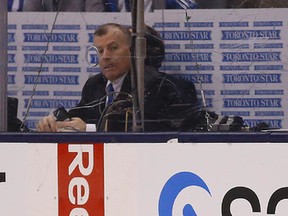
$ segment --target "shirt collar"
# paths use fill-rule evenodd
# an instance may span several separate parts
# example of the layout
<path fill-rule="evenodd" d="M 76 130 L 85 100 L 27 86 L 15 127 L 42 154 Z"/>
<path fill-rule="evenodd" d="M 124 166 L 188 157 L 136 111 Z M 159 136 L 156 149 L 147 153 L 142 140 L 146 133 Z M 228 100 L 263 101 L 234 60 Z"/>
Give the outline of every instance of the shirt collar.
<path fill-rule="evenodd" d="M 116 96 L 118 95 L 121 90 L 122 85 L 127 74 L 126 72 L 125 74 L 121 76 L 121 77 L 117 79 L 112 82 L 109 80 L 108 81 L 106 85 L 107 86 L 111 83 L 112 83 L 114 91 L 115 91 Z"/>

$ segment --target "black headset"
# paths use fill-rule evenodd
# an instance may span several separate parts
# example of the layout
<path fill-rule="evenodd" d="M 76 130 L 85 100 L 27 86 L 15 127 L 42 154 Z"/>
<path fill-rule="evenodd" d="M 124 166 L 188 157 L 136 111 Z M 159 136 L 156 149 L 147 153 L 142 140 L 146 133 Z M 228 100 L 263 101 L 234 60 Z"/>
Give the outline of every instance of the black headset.
<path fill-rule="evenodd" d="M 153 28 L 147 25 L 146 25 L 145 29 L 146 47 L 146 55 L 145 64 L 156 68 L 162 67 L 161 66 L 165 56 L 165 48 L 163 40 L 161 38 L 159 33 Z"/>

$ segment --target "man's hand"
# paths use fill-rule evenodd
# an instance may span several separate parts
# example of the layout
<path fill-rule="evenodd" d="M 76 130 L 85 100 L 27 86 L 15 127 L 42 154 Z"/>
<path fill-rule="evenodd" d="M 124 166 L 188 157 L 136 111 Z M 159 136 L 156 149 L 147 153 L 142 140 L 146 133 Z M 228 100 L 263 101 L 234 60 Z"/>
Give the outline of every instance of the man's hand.
<path fill-rule="evenodd" d="M 54 116 L 47 116 L 45 117 L 37 123 L 36 130 L 40 132 L 57 132 L 56 119 Z"/>
<path fill-rule="evenodd" d="M 56 122 L 57 130 L 60 131 L 65 131 L 65 129 L 70 130 L 68 131 L 82 132 L 86 132 L 86 123 L 81 119 L 77 117 L 73 117 L 75 118 L 72 118 L 68 121 L 58 121 Z"/>
<path fill-rule="evenodd" d="M 41 121 L 39 121 L 36 127 L 36 130 L 40 132 L 52 132 L 65 131 L 66 128 L 66 131 L 85 132 L 86 130 L 86 123 L 81 119 L 77 117 L 70 119 L 72 120 L 66 121 L 56 121 L 56 118 L 53 116 L 46 116 L 48 117 L 44 117 Z"/>

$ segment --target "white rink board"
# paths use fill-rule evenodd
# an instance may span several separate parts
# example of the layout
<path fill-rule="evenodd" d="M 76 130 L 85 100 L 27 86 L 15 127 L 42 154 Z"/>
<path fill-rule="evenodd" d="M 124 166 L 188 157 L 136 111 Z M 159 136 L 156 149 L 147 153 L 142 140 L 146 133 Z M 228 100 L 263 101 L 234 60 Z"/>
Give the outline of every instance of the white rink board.
<path fill-rule="evenodd" d="M 192 143 L 178 144 L 172 144 L 114 144 L 108 145 L 106 149 L 105 160 L 106 169 L 105 174 L 106 195 L 109 199 L 106 200 L 106 212 L 108 216 L 135 215 L 139 216 L 154 215 L 164 216 L 171 215 L 176 216 L 181 215 L 184 207 L 187 203 L 192 205 L 197 215 L 213 215 L 215 216 L 226 215 L 221 213 L 221 207 L 225 196 L 232 188 L 242 187 L 254 191 L 260 203 L 261 211 L 256 213 L 252 209 L 247 200 L 242 199 L 234 201 L 231 205 L 231 213 L 234 216 L 267 215 L 268 201 L 274 192 L 281 188 L 288 187 L 288 173 L 285 171 L 288 164 L 287 154 L 288 146 L 284 144 L 255 144 L 251 143 L 227 144 L 223 143 L 203 144 Z M 165 214 L 159 214 L 158 209 L 159 198 L 162 190 L 167 180 L 176 174 L 182 172 L 193 173 L 201 178 L 209 188 L 210 194 L 202 188 L 198 186 L 184 187 L 182 191 L 177 191 L 177 196 L 174 205 L 169 205 L 173 212 L 166 209 Z M 288 211 L 287 200 L 282 200 L 276 208 L 276 215 L 286 215 Z M 185 178 L 184 174 L 179 180 L 183 182 Z M 191 185 L 196 184 L 191 181 Z M 230 210 L 227 206 L 224 208 Z"/>
<path fill-rule="evenodd" d="M 227 210 L 234 216 L 239 215 L 252 216 L 257 215 L 268 216 L 267 209 L 274 205 L 268 202 L 278 190 L 283 191 L 285 196 L 287 196 L 288 175 L 286 171 L 288 160 L 287 155 L 288 147 L 287 143 L 236 143 L 115 143 L 104 143 L 104 186 L 105 216 L 145 216 L 150 215 L 167 216 L 176 216 L 181 215 L 185 205 L 190 203 L 197 215 L 204 215 L 227 216 Z M 0 143 L 0 173 L 6 173 L 6 181 L 0 183 L 0 193 L 1 215 L 26 216 L 36 216 L 40 215 L 59 216 L 58 202 L 59 200 L 58 183 L 63 180 L 58 178 L 57 171 L 57 144 Z M 260 209 L 253 212 L 251 205 L 246 199 L 237 199 L 229 206 L 228 194 L 238 197 L 241 192 L 253 193 L 255 198 L 252 204 L 258 203 Z M 268 215 L 285 215 L 288 211 L 287 199 L 282 200 L 275 206 L 276 212 Z M 169 179 L 171 183 L 166 192 L 162 191 Z M 164 203 L 163 208 L 159 213 L 159 203 Z M 173 182 L 173 178 L 178 174 L 179 178 Z M 220 210 L 224 204 L 225 214 Z M 175 196 L 171 196 L 171 187 Z"/>
<path fill-rule="evenodd" d="M 0 183 L 0 209 L 1 215 L 26 216 L 40 215 L 47 216 L 58 215 L 58 199 L 57 176 L 57 144 L 42 144 L 14 143 L 4 144 L 0 143 L 0 172 L 5 173 L 7 181 Z"/>

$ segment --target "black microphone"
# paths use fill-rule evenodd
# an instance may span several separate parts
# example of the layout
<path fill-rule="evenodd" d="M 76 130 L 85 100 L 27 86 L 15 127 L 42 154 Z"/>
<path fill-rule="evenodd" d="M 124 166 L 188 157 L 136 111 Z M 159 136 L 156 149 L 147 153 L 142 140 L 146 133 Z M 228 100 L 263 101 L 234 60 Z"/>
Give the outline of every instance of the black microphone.
<path fill-rule="evenodd" d="M 55 115 L 56 121 L 62 121 L 69 120 L 71 118 L 66 109 L 62 106 L 61 106 L 54 111 L 53 112 L 54 117 Z"/>

